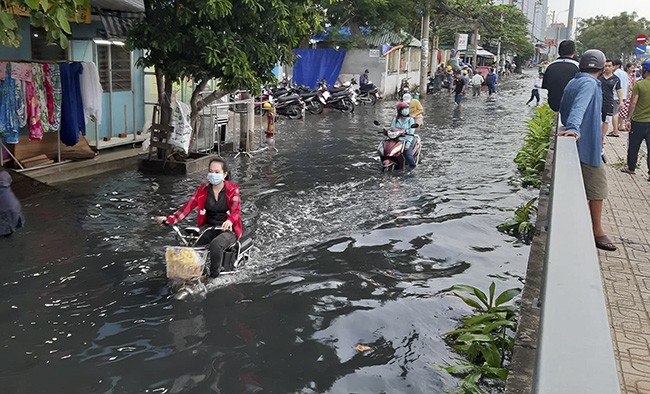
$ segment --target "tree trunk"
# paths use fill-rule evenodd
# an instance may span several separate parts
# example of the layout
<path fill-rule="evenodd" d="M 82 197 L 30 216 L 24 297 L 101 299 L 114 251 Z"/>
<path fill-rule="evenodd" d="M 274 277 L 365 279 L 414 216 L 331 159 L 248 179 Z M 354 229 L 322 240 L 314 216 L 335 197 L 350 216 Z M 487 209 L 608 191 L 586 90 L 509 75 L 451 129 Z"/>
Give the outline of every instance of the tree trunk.
<path fill-rule="evenodd" d="M 352 36 L 358 48 L 363 49 L 369 48 L 362 33 L 359 24 L 354 20 L 356 19 L 352 18 L 349 23 Z"/>
<path fill-rule="evenodd" d="M 170 78 L 164 76 L 162 72 L 159 68 L 155 69 L 158 93 L 158 101 L 160 108 L 160 124 L 164 125 L 168 125 L 171 121 L 172 114 L 171 103 L 171 99 L 173 88 L 173 83 Z"/>

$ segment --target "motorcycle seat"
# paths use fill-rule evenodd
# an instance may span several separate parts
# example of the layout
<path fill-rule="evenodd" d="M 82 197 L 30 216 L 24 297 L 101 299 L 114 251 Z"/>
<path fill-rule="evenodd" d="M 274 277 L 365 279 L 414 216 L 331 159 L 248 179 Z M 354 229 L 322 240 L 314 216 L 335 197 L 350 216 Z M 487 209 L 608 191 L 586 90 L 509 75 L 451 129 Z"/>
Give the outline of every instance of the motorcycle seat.
<path fill-rule="evenodd" d="M 332 97 L 342 97 L 347 95 L 348 93 L 346 89 L 345 91 L 341 91 L 334 93 L 332 93 Z"/>
<path fill-rule="evenodd" d="M 359 89 L 360 89 L 361 92 L 370 92 L 376 89 L 376 86 L 373 84 L 363 84 L 365 85 L 361 85 Z"/>
<path fill-rule="evenodd" d="M 297 94 L 292 94 L 284 96 L 277 98 L 278 103 L 279 102 L 285 102 L 295 100 L 299 98 L 300 96 Z"/>
<path fill-rule="evenodd" d="M 299 95 L 303 98 L 310 98 L 318 95 L 318 92 L 313 91 L 315 92 L 310 92 L 302 93 Z"/>
<path fill-rule="evenodd" d="M 329 89 L 330 93 L 333 94 L 341 92 L 347 90 L 347 88 L 345 87 L 336 87 Z"/>

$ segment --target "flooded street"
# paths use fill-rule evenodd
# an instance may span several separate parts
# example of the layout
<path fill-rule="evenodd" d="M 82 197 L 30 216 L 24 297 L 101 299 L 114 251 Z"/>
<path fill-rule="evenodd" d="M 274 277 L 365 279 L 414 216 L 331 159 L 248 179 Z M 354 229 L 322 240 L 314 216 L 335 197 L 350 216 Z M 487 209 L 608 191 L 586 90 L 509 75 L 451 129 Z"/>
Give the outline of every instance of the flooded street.
<path fill-rule="evenodd" d="M 453 97 L 441 94 L 427 98 L 425 124 L 421 130 L 423 152 L 420 164 L 414 172 L 380 173 L 376 147 L 381 139 L 371 121 L 391 122 L 396 102 L 382 99 L 376 106 L 359 106 L 353 115 L 328 110 L 300 121 L 282 120 L 277 124 L 279 153 L 259 152 L 253 158 L 226 156 L 242 194 L 244 227 L 255 235 L 255 248 L 251 261 L 241 272 L 221 277 L 206 296 L 179 301 L 171 299 L 165 275 L 164 246 L 177 244 L 170 229 L 152 225 L 151 216 L 170 213 L 182 205 L 204 179 L 205 173 L 186 177 L 155 176 L 127 170 L 58 185 L 53 192 L 22 201 L 28 226 L 10 239 L 0 239 L 0 347 L 0 384 L 5 392 L 44 392 L 50 388 L 69 393 L 177 393 L 181 392 L 254 393 L 430 393 L 454 390 L 458 381 L 436 367 L 457 357 L 440 335 L 453 329 L 469 308 L 445 292 L 455 283 L 471 284 L 484 289 L 495 279 L 498 291 L 522 285 L 529 248 L 498 232 L 495 227 L 513 214 L 511 210 L 536 194 L 536 190 L 520 190 L 515 178 L 514 154 L 521 145 L 530 109 L 524 105 L 530 94 L 530 75 L 500 82 L 498 98 L 467 98 L 460 113 L 454 110 Z M 373 349 L 362 353 L 354 349 L 360 343 Z M 195 214 L 183 223 L 194 225 Z"/>

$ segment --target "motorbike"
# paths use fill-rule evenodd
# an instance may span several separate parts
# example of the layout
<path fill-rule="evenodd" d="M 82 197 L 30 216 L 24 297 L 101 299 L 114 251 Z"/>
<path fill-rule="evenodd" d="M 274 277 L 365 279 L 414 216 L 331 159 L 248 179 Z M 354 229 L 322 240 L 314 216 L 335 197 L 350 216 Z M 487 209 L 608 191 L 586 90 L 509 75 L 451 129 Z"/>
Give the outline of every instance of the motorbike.
<path fill-rule="evenodd" d="M 351 86 L 334 87 L 330 89 L 328 89 L 327 81 L 323 80 L 318 83 L 319 87 L 318 89 L 322 98 L 324 99 L 325 103 L 324 107 L 337 109 L 342 112 L 354 112 L 355 106 L 355 95 Z"/>
<path fill-rule="evenodd" d="M 311 89 L 306 86 L 299 86 L 292 89 L 293 92 L 298 94 L 301 98 L 305 105 L 305 109 L 312 114 L 319 114 L 323 112 L 326 102 L 321 96 L 317 89 Z"/>
<path fill-rule="evenodd" d="M 439 91 L 443 88 L 443 80 L 441 75 L 436 73 L 435 77 L 433 77 L 429 76 L 427 86 L 427 94 L 431 94 L 435 93 Z"/>
<path fill-rule="evenodd" d="M 405 143 L 398 138 L 406 134 L 405 130 L 389 127 L 383 127 L 383 130 L 377 133 L 383 134 L 386 138 L 378 144 L 377 150 L 382 166 L 382 172 L 404 169 L 407 162 L 404 155 Z M 421 141 L 420 136 L 416 134 L 413 140 L 414 148 L 413 153 L 416 163 L 419 163 L 421 148 Z M 382 125 L 375 119 L 374 124 L 378 126 Z M 413 124 L 411 128 L 417 128 L 419 124 Z"/>
<path fill-rule="evenodd" d="M 352 78 L 350 82 L 351 86 L 355 91 L 357 99 L 357 103 L 371 104 L 374 105 L 376 104 L 378 97 L 378 89 L 372 82 L 368 81 L 368 83 L 363 85 L 359 85 L 355 78 Z"/>
<path fill-rule="evenodd" d="M 305 105 L 300 96 L 300 95 L 286 91 L 280 90 L 277 91 L 269 95 L 269 100 L 276 109 L 277 114 L 280 115 L 285 116 L 291 119 L 301 119 L 303 116 Z"/>
<path fill-rule="evenodd" d="M 402 79 L 400 84 L 400 88 L 398 92 L 398 99 L 401 101 L 403 98 L 404 94 L 409 93 L 410 89 L 410 83 L 409 85 L 410 77 L 406 77 Z"/>
<path fill-rule="evenodd" d="M 172 282 L 172 286 L 178 290 L 174 297 L 178 299 L 182 299 L 195 292 L 198 287 L 205 286 L 201 280 L 209 276 L 210 262 L 209 244 L 197 246 L 197 242 L 205 232 L 219 229 L 214 227 L 209 227 L 202 230 L 197 227 L 187 227 L 182 229 L 176 225 L 170 225 L 181 245 L 165 247 L 166 270 L 167 276 Z M 253 240 L 248 233 L 244 233 L 242 237 L 224 251 L 220 275 L 230 274 L 243 267 L 249 259 L 253 244 Z"/>

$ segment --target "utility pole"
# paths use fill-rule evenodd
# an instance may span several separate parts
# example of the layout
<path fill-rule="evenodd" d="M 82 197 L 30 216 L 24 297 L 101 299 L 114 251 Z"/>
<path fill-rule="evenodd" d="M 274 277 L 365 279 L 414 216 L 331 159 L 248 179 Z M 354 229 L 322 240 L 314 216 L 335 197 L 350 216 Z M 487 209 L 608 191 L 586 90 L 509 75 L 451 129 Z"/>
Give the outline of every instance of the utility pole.
<path fill-rule="evenodd" d="M 420 73 L 420 98 L 425 98 L 427 91 L 427 85 L 428 81 L 427 74 L 429 67 L 429 33 L 430 15 L 429 11 L 425 6 L 424 14 L 422 19 L 421 38 L 421 46 Z"/>
<path fill-rule="evenodd" d="M 567 39 L 567 40 L 572 38 L 573 30 L 574 9 L 575 4 L 575 0 L 570 0 L 569 6 L 568 17 L 567 30 L 565 39 Z"/>
<path fill-rule="evenodd" d="M 478 27 L 478 23 L 475 24 L 474 35 L 474 41 L 473 46 L 474 50 L 472 63 L 472 67 L 474 71 L 476 71 L 477 63 L 478 42 L 478 34 L 479 30 Z"/>

